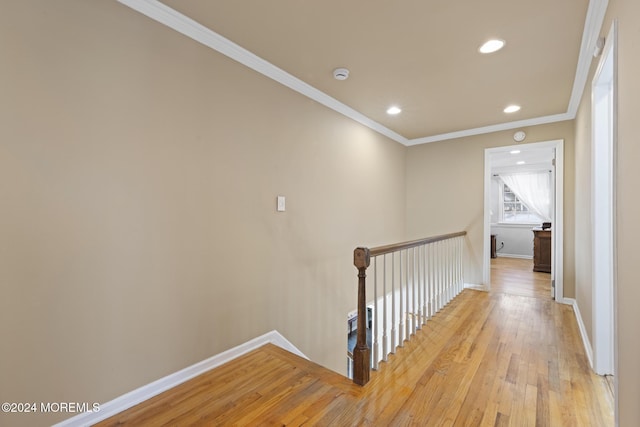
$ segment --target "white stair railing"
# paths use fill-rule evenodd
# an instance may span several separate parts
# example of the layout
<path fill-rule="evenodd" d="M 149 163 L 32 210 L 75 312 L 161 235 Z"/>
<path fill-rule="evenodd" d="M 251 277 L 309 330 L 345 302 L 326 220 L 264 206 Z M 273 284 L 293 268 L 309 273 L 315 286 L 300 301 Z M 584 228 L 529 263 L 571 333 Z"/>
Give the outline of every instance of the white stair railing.
<path fill-rule="evenodd" d="M 378 370 L 380 361 L 387 361 L 389 354 L 395 353 L 397 347 L 401 347 L 436 313 L 464 289 L 463 273 L 464 243 L 466 231 L 444 235 L 370 249 L 366 248 L 357 248 L 354 252 L 354 263 L 359 271 L 358 318 L 358 341 L 353 352 L 354 365 L 353 374 L 354 382 L 363 386 L 368 381 L 370 369 Z M 371 330 L 371 350 L 366 345 L 366 309 L 367 305 L 372 309 Z M 372 278 L 373 299 L 367 303 L 365 278 L 367 271 Z M 373 257 L 373 269 L 367 270 L 371 263 Z"/>

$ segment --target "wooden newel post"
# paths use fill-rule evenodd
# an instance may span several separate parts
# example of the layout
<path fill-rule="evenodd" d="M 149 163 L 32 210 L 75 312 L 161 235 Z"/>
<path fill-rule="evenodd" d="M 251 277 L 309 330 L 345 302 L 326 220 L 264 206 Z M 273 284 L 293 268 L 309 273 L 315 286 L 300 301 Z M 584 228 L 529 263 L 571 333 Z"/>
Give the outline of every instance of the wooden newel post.
<path fill-rule="evenodd" d="M 367 345 L 366 338 L 367 313 L 366 306 L 366 270 L 370 263 L 370 251 L 366 248 L 356 248 L 354 251 L 354 264 L 358 271 L 358 308 L 357 331 L 357 342 L 353 352 L 354 363 L 353 376 L 354 383 L 363 386 L 370 380 L 370 350 Z"/>

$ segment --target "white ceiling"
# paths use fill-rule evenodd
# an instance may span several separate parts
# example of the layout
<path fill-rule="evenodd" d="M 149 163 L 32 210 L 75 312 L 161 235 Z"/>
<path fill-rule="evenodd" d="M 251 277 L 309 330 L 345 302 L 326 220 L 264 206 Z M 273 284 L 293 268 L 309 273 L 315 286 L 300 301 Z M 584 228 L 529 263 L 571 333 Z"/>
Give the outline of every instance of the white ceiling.
<path fill-rule="evenodd" d="M 401 143 L 410 145 L 569 119 L 574 117 L 593 57 L 593 51 L 608 0 L 487 0 L 480 2 L 472 0 L 406 0 L 395 2 L 376 0 L 279 0 L 275 1 L 255 0 L 118 0 L 138 11 Z M 476 50 L 484 41 L 496 37 L 506 40 L 505 48 L 494 54 L 482 55 Z M 350 77 L 344 81 L 334 80 L 332 70 L 338 66 L 350 69 Z M 519 112 L 507 116 L 502 109 L 513 102 L 523 107 Z M 399 116 L 388 116 L 385 111 L 392 103 L 404 110 Z"/>

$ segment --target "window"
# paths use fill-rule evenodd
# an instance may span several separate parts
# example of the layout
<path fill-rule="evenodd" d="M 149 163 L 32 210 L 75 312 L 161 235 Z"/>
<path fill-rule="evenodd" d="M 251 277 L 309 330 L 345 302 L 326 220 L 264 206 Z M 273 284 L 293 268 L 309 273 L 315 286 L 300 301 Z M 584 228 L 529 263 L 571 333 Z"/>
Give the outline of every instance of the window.
<path fill-rule="evenodd" d="M 543 221 L 539 216 L 534 213 L 529 211 L 527 207 L 504 182 L 502 185 L 502 203 L 501 222 L 510 223 L 539 223 Z"/>

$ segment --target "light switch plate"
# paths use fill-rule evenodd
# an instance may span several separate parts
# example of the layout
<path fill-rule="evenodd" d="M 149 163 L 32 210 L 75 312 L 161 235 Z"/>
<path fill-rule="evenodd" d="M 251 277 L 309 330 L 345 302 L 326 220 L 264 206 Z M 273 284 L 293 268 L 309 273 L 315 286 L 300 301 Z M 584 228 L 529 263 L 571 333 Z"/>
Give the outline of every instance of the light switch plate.
<path fill-rule="evenodd" d="M 285 196 L 277 196 L 277 211 L 280 212 L 284 212 L 286 209 L 286 203 Z"/>

